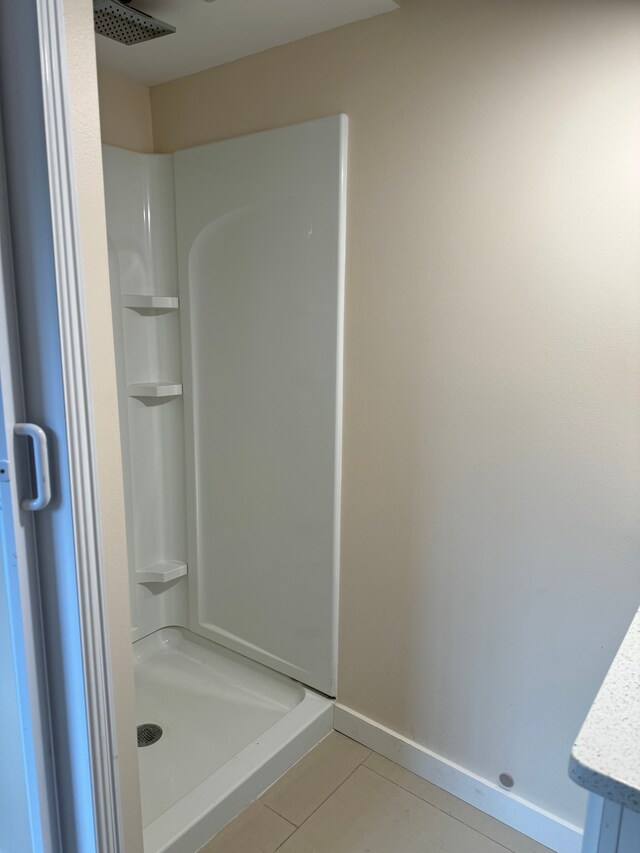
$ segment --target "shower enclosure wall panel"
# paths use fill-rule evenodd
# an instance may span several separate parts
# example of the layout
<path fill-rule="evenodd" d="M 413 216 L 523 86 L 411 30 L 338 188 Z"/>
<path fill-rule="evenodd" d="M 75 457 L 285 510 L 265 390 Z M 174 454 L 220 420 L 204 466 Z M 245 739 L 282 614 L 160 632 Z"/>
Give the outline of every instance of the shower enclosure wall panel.
<path fill-rule="evenodd" d="M 337 116 L 176 152 L 175 159 L 176 196 L 187 450 L 189 544 L 190 629 L 332 696 L 336 690 L 342 343 L 347 118 Z"/>
<path fill-rule="evenodd" d="M 186 577 L 180 576 L 165 582 L 140 582 L 144 578 L 164 579 L 177 574 L 176 565 L 186 567 L 186 494 L 184 460 L 184 415 L 181 395 L 151 396 L 181 389 L 181 347 L 178 305 L 173 155 L 145 155 L 104 145 L 103 156 L 111 286 L 120 411 L 133 625 L 133 640 L 169 625 L 188 625 Z"/>

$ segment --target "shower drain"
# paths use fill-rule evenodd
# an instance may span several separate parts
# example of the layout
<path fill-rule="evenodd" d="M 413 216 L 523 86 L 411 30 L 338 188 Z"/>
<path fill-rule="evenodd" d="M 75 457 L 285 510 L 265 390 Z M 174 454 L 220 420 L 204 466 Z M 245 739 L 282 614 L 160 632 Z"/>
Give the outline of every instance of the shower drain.
<path fill-rule="evenodd" d="M 163 731 L 159 725 L 151 723 L 137 725 L 137 743 L 138 747 L 145 747 L 154 744 L 162 737 Z"/>

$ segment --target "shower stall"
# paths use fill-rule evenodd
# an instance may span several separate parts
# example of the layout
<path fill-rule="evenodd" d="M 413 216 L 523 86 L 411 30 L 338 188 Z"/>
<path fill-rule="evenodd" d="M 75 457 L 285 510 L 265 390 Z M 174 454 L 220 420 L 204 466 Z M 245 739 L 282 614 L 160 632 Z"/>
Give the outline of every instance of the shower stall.
<path fill-rule="evenodd" d="M 166 154 L 147 155 L 104 146 L 104 175 L 128 533 L 128 556 L 136 680 L 145 853 L 192 853 L 332 729 L 332 698 L 336 695 L 341 443 L 342 349 L 347 133 L 347 117 L 336 116 Z"/>

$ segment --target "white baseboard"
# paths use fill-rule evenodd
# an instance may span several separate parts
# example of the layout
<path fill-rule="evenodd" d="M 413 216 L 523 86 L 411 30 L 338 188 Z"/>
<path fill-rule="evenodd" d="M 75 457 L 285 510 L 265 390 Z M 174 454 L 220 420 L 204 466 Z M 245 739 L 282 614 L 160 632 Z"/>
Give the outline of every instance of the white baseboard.
<path fill-rule="evenodd" d="M 537 807 L 531 803 L 499 787 L 438 755 L 397 733 L 336 702 L 334 709 L 334 728 L 344 734 L 462 800 L 558 853 L 580 853 L 582 842 L 582 833 L 579 828 Z"/>

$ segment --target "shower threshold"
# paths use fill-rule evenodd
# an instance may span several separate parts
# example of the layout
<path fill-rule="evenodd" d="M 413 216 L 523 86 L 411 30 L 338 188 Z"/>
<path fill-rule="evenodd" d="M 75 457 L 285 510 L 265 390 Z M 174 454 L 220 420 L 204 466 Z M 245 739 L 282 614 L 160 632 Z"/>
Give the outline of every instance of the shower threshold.
<path fill-rule="evenodd" d="M 145 853 L 194 853 L 226 824 L 332 730 L 333 702 L 288 678 L 186 630 L 167 627 L 134 643 L 138 725 L 160 725 L 163 737 L 138 751 Z"/>

